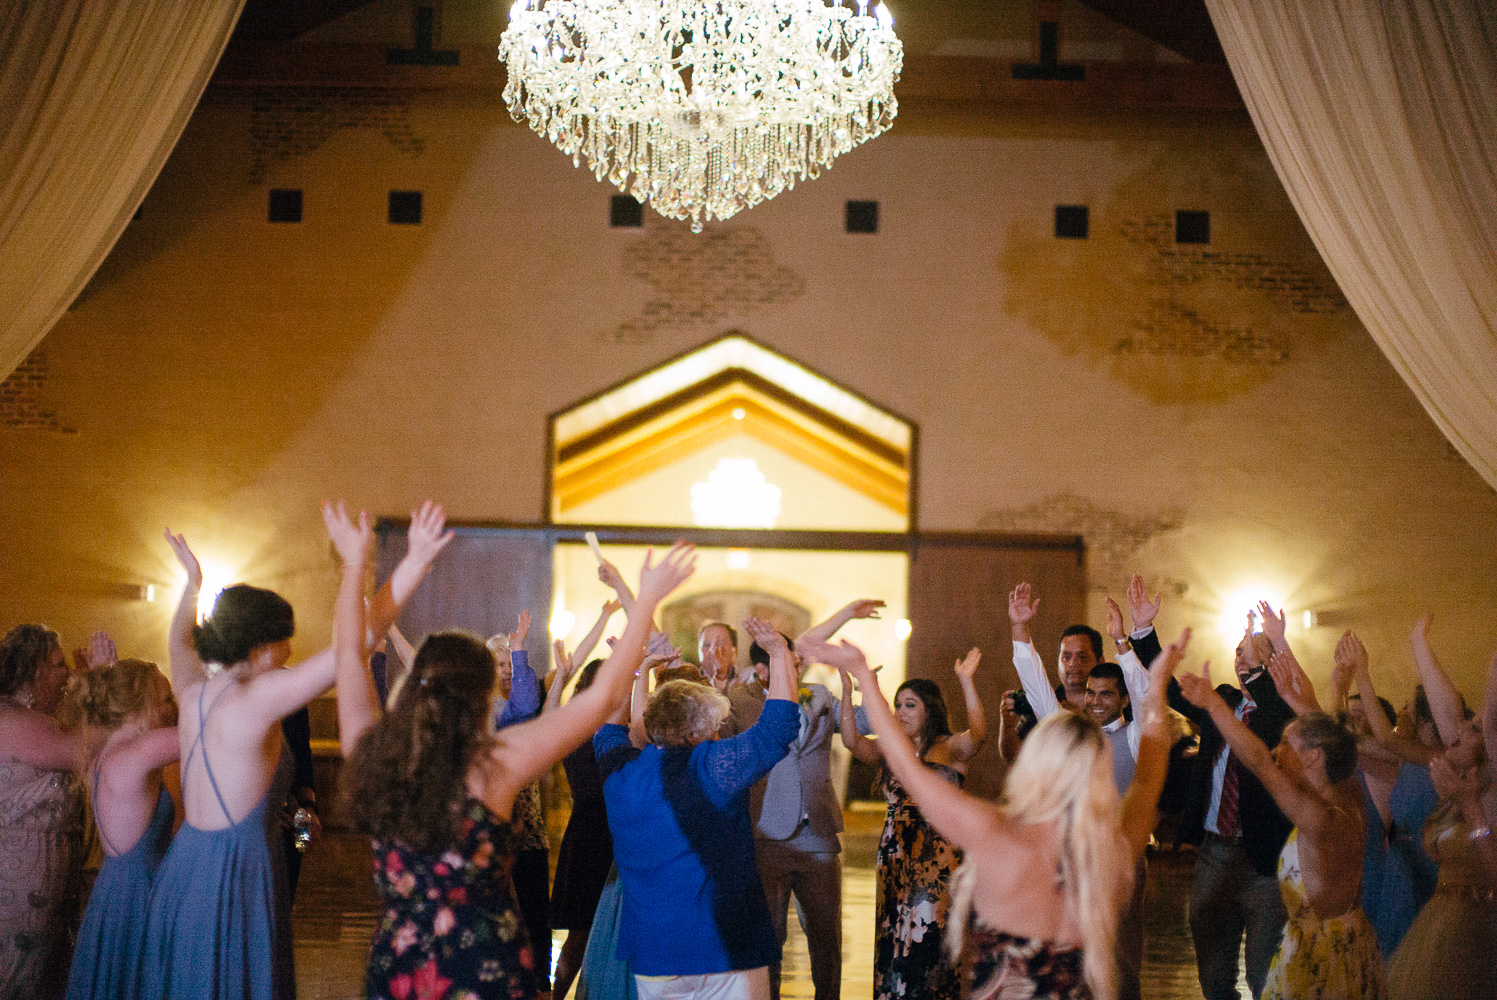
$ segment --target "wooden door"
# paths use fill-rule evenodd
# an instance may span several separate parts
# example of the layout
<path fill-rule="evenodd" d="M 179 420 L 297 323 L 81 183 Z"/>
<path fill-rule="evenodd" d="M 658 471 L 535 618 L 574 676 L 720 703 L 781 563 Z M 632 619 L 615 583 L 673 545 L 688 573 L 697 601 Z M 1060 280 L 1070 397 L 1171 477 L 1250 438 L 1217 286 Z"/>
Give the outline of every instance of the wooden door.
<path fill-rule="evenodd" d="M 1000 700 L 1004 691 L 1019 687 L 1012 661 L 1011 635 L 1007 615 L 1007 595 L 1019 581 L 1029 582 L 1042 603 L 1031 630 L 1037 647 L 1051 671 L 1061 632 L 1069 624 L 1085 621 L 1085 586 L 1084 545 L 1078 536 L 920 533 L 910 561 L 908 608 L 912 629 L 907 645 L 907 676 L 934 679 L 944 694 L 953 731 L 966 728 L 965 703 L 951 667 L 975 644 L 984 653 L 975 679 L 989 725 L 989 739 L 968 769 L 967 789 L 986 798 L 999 793 L 1005 768 L 997 750 Z"/>

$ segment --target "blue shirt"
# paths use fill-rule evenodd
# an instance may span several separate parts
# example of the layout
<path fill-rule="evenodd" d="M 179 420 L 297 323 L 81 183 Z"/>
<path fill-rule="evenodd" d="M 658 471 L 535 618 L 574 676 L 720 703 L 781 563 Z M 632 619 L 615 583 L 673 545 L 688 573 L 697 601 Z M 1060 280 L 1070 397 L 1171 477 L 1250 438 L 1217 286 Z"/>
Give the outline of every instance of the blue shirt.
<path fill-rule="evenodd" d="M 617 953 L 638 975 L 698 975 L 759 968 L 779 962 L 780 953 L 756 864 L 747 790 L 783 758 L 799 730 L 799 707 L 793 700 L 768 700 L 756 723 L 738 736 L 688 747 L 631 746 L 625 726 L 606 725 L 593 737 L 624 898 Z"/>
<path fill-rule="evenodd" d="M 526 651 L 522 649 L 511 651 L 512 680 L 510 697 L 496 717 L 494 729 L 498 730 L 533 717 L 538 713 L 542 700 L 539 681 L 529 664 Z"/>

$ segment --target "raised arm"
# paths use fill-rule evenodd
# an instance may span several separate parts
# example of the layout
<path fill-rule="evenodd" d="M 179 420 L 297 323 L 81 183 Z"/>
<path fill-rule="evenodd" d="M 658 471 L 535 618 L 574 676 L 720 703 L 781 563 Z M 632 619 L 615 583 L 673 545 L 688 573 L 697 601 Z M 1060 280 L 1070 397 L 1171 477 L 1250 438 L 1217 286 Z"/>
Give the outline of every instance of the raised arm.
<path fill-rule="evenodd" d="M 575 657 L 567 652 L 563 640 L 557 638 L 553 643 L 553 657 L 556 666 L 541 710 L 542 714 L 552 711 L 560 706 L 562 692 L 575 673 Z"/>
<path fill-rule="evenodd" d="M 323 501 L 322 513 L 329 535 L 342 561 L 342 573 L 334 610 L 333 635 L 340 747 L 345 758 L 351 756 L 360 736 L 381 717 L 382 710 L 368 666 L 363 582 L 373 543 L 373 536 L 367 512 L 360 512 L 357 524 L 351 520 L 342 501 L 335 503 Z"/>
<path fill-rule="evenodd" d="M 1131 578 L 1126 591 L 1126 598 L 1130 606 L 1130 613 L 1133 625 L 1132 634 L 1140 634 L 1154 627 L 1154 623 L 1162 603 L 1162 592 L 1157 593 L 1151 600 L 1148 596 L 1148 592 L 1141 575 L 1134 573 Z"/>
<path fill-rule="evenodd" d="M 197 621 L 197 606 L 202 584 L 202 572 L 198 561 L 182 535 L 174 535 L 168 528 L 165 537 L 186 574 L 186 581 L 171 623 L 168 645 L 169 678 L 174 692 L 179 694 L 185 687 L 205 679 L 206 674 L 192 641 L 192 630 Z"/>
<path fill-rule="evenodd" d="M 1151 690 L 1150 674 L 1131 645 L 1128 634 L 1124 629 L 1121 610 L 1109 596 L 1106 600 L 1108 606 L 1107 629 L 1118 651 L 1118 663 L 1124 675 L 1124 685 L 1137 719 L 1138 710 Z M 1142 589 L 1142 581 L 1136 574 L 1133 579 Z M 1132 600 L 1134 587 L 1130 584 L 1129 595 Z M 1134 616 L 1137 622 L 1139 613 L 1135 607 Z M 1157 611 L 1157 598 L 1153 610 Z"/>
<path fill-rule="evenodd" d="M 878 737 L 880 749 L 887 766 L 920 808 L 922 814 L 938 832 L 960 847 L 970 846 L 988 834 L 999 817 L 993 805 L 965 794 L 919 760 L 911 743 L 898 724 L 861 651 L 844 640 L 839 646 L 809 644 L 801 655 L 849 673 L 863 691 L 863 702 L 868 719 Z"/>
<path fill-rule="evenodd" d="M 1018 732 L 1021 719 L 1015 708 L 1015 690 L 1007 690 L 1000 703 L 1000 722 L 998 751 L 1001 759 L 1007 763 L 1012 763 L 1017 757 L 1022 745 Z"/>
<path fill-rule="evenodd" d="M 804 642 L 826 642 L 846 623 L 855 619 L 879 618 L 878 610 L 886 605 L 884 601 L 873 599 L 859 599 L 851 602 L 824 621 L 808 629 L 796 640 L 797 644 Z"/>
<path fill-rule="evenodd" d="M 1248 768 L 1260 781 L 1289 820 L 1310 834 L 1321 830 L 1330 822 L 1331 807 L 1311 790 L 1295 782 L 1275 764 L 1271 751 L 1234 713 L 1209 682 L 1209 663 L 1203 666 L 1201 675 L 1186 671 L 1177 678 L 1186 698 L 1207 712 L 1240 764 Z"/>
<path fill-rule="evenodd" d="M 1357 686 L 1364 712 L 1375 742 L 1391 751 L 1401 758 L 1420 765 L 1427 765 L 1433 754 L 1432 750 L 1416 739 L 1397 731 L 1388 722 L 1379 704 L 1370 674 L 1368 657 L 1364 645 L 1354 633 L 1347 629 L 1334 651 L 1338 671 L 1350 674 Z"/>
<path fill-rule="evenodd" d="M 622 606 L 617 599 L 605 602 L 595 623 L 583 639 L 573 651 L 572 656 L 575 664 L 586 664 L 591 654 L 601 640 L 604 632 L 613 614 L 621 610 Z"/>
<path fill-rule="evenodd" d="M 453 538 L 453 532 L 445 530 L 445 511 L 441 505 L 428 500 L 417 510 L 412 512 L 407 534 L 408 542 L 407 551 L 385 585 L 378 590 L 368 609 L 368 627 L 372 638 L 384 634 L 394 624 L 400 610 L 429 571 L 434 560 Z"/>
<path fill-rule="evenodd" d="M 975 684 L 975 673 L 981 657 L 980 648 L 974 647 L 965 658 L 955 664 L 954 670 L 963 694 L 968 723 L 968 729 L 950 736 L 947 746 L 954 761 L 969 761 L 975 754 L 987 738 L 987 723 L 984 709 Z"/>
<path fill-rule="evenodd" d="M 1479 766 L 1460 771 L 1456 770 L 1443 754 L 1435 757 L 1430 763 L 1430 777 L 1440 799 L 1456 802 L 1471 831 L 1470 839 L 1473 844 L 1489 891 L 1497 891 L 1497 839 L 1492 836 L 1490 823 L 1495 817 L 1487 815 L 1482 796 L 1485 786 Z"/>
<path fill-rule="evenodd" d="M 510 695 L 503 709 L 496 718 L 495 729 L 503 729 L 531 718 L 539 713 L 542 701 L 539 681 L 528 660 L 528 654 L 524 647 L 531 622 L 529 610 L 519 612 L 517 630 L 507 634 L 507 650 L 511 667 L 511 684 Z"/>
<path fill-rule="evenodd" d="M 859 732 L 856 720 L 856 712 L 853 702 L 853 680 L 846 670 L 838 669 L 842 684 L 842 692 L 839 704 L 839 731 L 843 744 L 855 758 L 869 765 L 879 765 L 883 758 L 876 742 Z M 803 642 L 803 646 L 810 645 Z"/>
<path fill-rule="evenodd" d="M 1427 634 L 1432 616 L 1428 612 L 1417 621 L 1410 638 L 1417 671 L 1425 690 L 1429 705 L 1442 741 L 1449 746 L 1460 738 L 1464 715 L 1462 700 L 1458 690 L 1443 669 L 1429 643 Z"/>
<path fill-rule="evenodd" d="M 486 777 L 485 801 L 502 814 L 508 811 L 518 789 L 545 773 L 557 761 L 594 734 L 626 697 L 644 655 L 644 644 L 653 625 L 652 618 L 659 603 L 694 572 L 695 548 L 681 541 L 656 564 L 648 552 L 641 573 L 640 588 L 622 636 L 596 674 L 593 684 L 553 712 L 502 731 L 491 754 L 496 765 Z"/>
<path fill-rule="evenodd" d="M 1029 624 L 1037 610 L 1039 598 L 1031 598 L 1031 586 L 1021 581 L 1009 596 L 1008 611 L 1013 641 L 1013 662 L 1023 688 L 1037 719 L 1042 719 L 1061 708 L 1038 653 L 1033 646 Z"/>
<path fill-rule="evenodd" d="M 1276 648 L 1268 661 L 1268 672 L 1280 696 L 1296 715 L 1305 715 L 1322 711 L 1311 682 L 1289 648 Z"/>
<path fill-rule="evenodd" d="M 409 673 L 415 659 L 415 650 L 397 626 L 392 624 L 387 631 L 388 647 L 397 666 L 391 663 L 391 658 L 387 656 L 386 679 L 387 702 L 393 705 L 400 689 Z"/>
<path fill-rule="evenodd" d="M 632 616 L 635 598 L 633 593 L 617 568 L 610 561 L 604 560 L 599 565 L 598 573 L 600 581 L 614 590 L 618 601 L 626 615 Z"/>
<path fill-rule="evenodd" d="M 0 709 L 0 718 L 5 722 L 0 727 L 0 757 L 9 758 L 21 763 L 50 770 L 74 770 L 81 766 L 84 753 L 84 726 L 65 733 L 53 717 L 38 711 L 18 708 Z"/>
<path fill-rule="evenodd" d="M 1142 854 L 1157 823 L 1157 806 L 1167 773 L 1170 749 L 1178 735 L 1169 712 L 1166 693 L 1190 639 L 1191 631 L 1187 628 L 1177 641 L 1157 656 L 1148 671 L 1147 688 L 1142 700 L 1134 703 L 1135 719 L 1141 725 L 1135 774 L 1124 799 L 1121 819 L 1123 832 L 1136 857 Z"/>

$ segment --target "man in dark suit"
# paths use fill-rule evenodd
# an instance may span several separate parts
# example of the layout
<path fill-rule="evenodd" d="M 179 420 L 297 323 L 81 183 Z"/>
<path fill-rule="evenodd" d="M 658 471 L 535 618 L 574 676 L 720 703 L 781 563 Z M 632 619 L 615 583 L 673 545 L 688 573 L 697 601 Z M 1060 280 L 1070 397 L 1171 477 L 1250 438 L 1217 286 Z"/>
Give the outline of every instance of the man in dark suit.
<path fill-rule="evenodd" d="M 1206 1000 L 1237 1000 L 1238 951 L 1246 935 L 1245 959 L 1247 980 L 1254 999 L 1260 996 L 1287 917 L 1277 882 L 1277 860 L 1292 826 L 1257 779 L 1236 761 L 1207 713 L 1186 701 L 1177 683 L 1170 682 L 1168 704 L 1194 723 L 1201 735 L 1198 776 L 1186 793 L 1181 823 L 1183 841 L 1200 845 L 1191 894 L 1189 920 L 1196 952 L 1200 984 Z M 1274 747 L 1294 713 L 1281 696 L 1264 666 L 1275 646 L 1266 635 L 1248 632 L 1237 647 L 1233 664 L 1242 689 L 1224 684 L 1216 690 L 1266 745 Z M 1151 628 L 1147 634 L 1130 637 L 1140 659 L 1148 665 L 1161 647 Z"/>

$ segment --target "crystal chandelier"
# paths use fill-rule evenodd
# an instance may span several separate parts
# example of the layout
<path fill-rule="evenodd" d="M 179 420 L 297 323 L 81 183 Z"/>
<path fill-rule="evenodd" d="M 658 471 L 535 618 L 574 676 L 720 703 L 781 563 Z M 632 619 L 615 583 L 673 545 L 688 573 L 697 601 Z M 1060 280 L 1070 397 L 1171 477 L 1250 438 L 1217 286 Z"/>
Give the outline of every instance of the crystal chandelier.
<path fill-rule="evenodd" d="M 838 156 L 889 128 L 898 110 L 893 88 L 902 67 L 902 45 L 893 32 L 891 15 L 881 3 L 870 14 L 866 0 L 857 0 L 857 9 L 818 0 L 518 0 L 498 50 L 509 71 L 503 96 L 513 118 L 525 121 L 580 165 L 584 157 L 598 180 L 605 179 L 668 218 L 687 220 L 698 233 L 705 218 L 726 219 L 820 173 Z"/>

